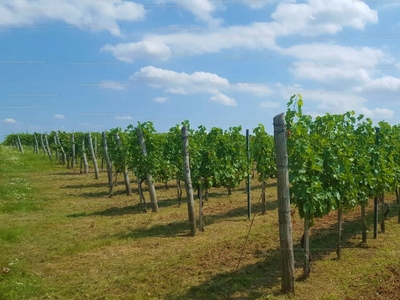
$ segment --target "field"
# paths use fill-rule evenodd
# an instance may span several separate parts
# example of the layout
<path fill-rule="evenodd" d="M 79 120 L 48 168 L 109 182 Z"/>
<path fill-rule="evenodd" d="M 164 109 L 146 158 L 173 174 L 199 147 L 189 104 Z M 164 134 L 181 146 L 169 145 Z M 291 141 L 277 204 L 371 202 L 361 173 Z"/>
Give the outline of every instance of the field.
<path fill-rule="evenodd" d="M 126 196 L 121 176 L 113 197 L 108 197 L 107 178 L 105 171 L 96 181 L 93 173 L 81 176 L 79 169 L 71 170 L 51 162 L 44 156 L 31 153 L 21 154 L 10 148 L 0 147 L 0 299 L 238 299 L 397 299 L 400 294 L 400 226 L 397 222 L 397 206 L 394 195 L 386 195 L 385 201 L 392 206 L 386 224 L 386 233 L 379 232 L 377 240 L 372 238 L 372 200 L 367 207 L 369 231 L 367 245 L 361 244 L 360 208 L 344 214 L 342 256 L 340 262 L 336 258 L 336 212 L 317 220 L 311 230 L 310 243 L 312 257 L 310 278 L 302 280 L 302 250 L 300 244 L 304 224 L 296 212 L 293 219 L 293 233 L 296 273 L 295 295 L 287 296 L 280 294 L 280 261 L 276 182 L 269 179 L 267 186 L 267 213 L 262 216 L 260 202 L 261 186 L 257 179 L 252 180 L 253 223 L 247 217 L 247 205 L 244 183 L 229 197 L 225 188 L 210 189 L 210 200 L 204 203 L 205 231 L 190 237 L 186 201 L 179 208 L 174 183 L 170 182 L 167 189 L 162 183 L 156 186 L 160 209 L 158 213 L 142 213 L 136 187 L 133 183 L 133 197 Z M 147 189 L 144 195 L 149 202 Z M 195 198 L 197 212 L 199 201 Z"/>

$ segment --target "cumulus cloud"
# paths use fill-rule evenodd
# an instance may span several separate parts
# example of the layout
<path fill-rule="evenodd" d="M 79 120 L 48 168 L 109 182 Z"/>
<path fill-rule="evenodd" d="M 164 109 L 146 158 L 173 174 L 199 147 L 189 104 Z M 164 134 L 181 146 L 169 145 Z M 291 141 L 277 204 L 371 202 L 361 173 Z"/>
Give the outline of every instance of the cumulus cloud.
<path fill-rule="evenodd" d="M 368 82 L 364 87 L 363 91 L 374 90 L 378 91 L 380 90 L 388 92 L 400 91 L 400 78 L 395 77 L 391 76 L 384 76 L 384 77 L 373 79 Z"/>
<path fill-rule="evenodd" d="M 368 82 L 370 78 L 367 70 L 361 67 L 359 68 L 342 64 L 321 64 L 313 62 L 294 62 L 289 68 L 290 72 L 298 79 L 305 79 L 312 80 L 318 82 L 323 82 L 327 83 L 338 80 L 346 80 L 347 83 L 354 82 Z"/>
<path fill-rule="evenodd" d="M 339 0 L 335 1 L 317 0 L 309 0 L 307 4 L 301 3 L 280 2 L 276 10 L 272 15 L 274 22 L 258 22 L 247 25 L 243 25 L 212 28 L 201 33 L 175 33 L 162 35 L 158 34 L 147 34 L 139 41 L 114 45 L 105 45 L 101 50 L 110 52 L 113 56 L 122 61 L 133 62 L 141 58 L 167 60 L 183 53 L 195 55 L 220 52 L 220 51 L 237 47 L 246 49 L 257 50 L 268 49 L 277 51 L 281 49 L 274 43 L 277 37 L 293 35 L 312 36 L 324 34 L 334 35 L 346 27 L 362 30 L 367 23 L 378 23 L 377 11 L 371 10 L 367 4 L 361 1 Z M 258 2 L 248 0 L 247 4 L 259 7 L 270 1 Z M 286 53 L 282 53 L 295 56 L 296 49 L 292 48 Z M 178 2 L 184 0 L 172 0 Z M 203 9 L 198 13 L 204 13 Z"/>
<path fill-rule="evenodd" d="M 219 76 L 213 73 L 196 71 L 190 74 L 183 72 L 179 73 L 171 70 L 167 70 L 150 66 L 142 68 L 129 77 L 130 80 L 145 83 L 151 87 L 158 89 L 162 88 L 164 93 L 185 95 L 190 94 L 202 94 L 206 93 L 211 94 L 216 97 L 213 101 L 230 106 L 234 102 L 221 96 L 224 92 L 242 92 L 254 95 L 255 96 L 264 96 L 272 94 L 272 92 L 266 85 L 258 83 L 231 83 L 225 78 Z M 158 102 L 165 99 L 160 98 L 157 102 Z"/>
<path fill-rule="evenodd" d="M 99 50 L 102 52 L 110 52 L 118 59 L 125 62 L 130 63 L 134 62 L 136 60 L 145 58 L 148 59 L 158 59 L 162 61 L 166 60 L 171 56 L 172 52 L 168 46 L 161 42 L 157 41 L 148 41 L 146 40 L 135 43 L 124 43 L 118 44 L 114 46 L 110 44 L 104 46 Z"/>
<path fill-rule="evenodd" d="M 369 68 L 387 59 L 382 50 L 369 47 L 350 47 L 325 43 L 314 43 L 310 44 L 303 44 L 297 45 L 284 49 L 280 49 L 280 53 L 298 58 L 305 63 L 314 62 L 321 64 L 337 64 L 335 65 L 344 64 L 350 66 L 362 66 Z"/>
<path fill-rule="evenodd" d="M 185 0 L 156 0 L 156 4 L 172 3 L 177 7 L 175 8 L 184 9 L 188 11 L 195 16 L 198 20 L 206 23 L 210 26 L 216 26 L 220 25 L 223 21 L 222 19 L 217 19 L 212 17 L 212 13 L 216 10 L 216 6 L 212 0 L 193 0 L 189 1 Z"/>
<path fill-rule="evenodd" d="M 65 119 L 65 116 L 61 114 L 55 114 L 53 117 L 53 118 L 58 119 Z"/>
<path fill-rule="evenodd" d="M 146 12 L 144 6 L 135 2 L 116 0 L 107 1 L 87 0 L 83 1 L 79 0 L 34 0 L 30 1 L 22 0 L 7 1 L 7 5 L 0 6 L 0 25 L 4 28 L 16 26 L 23 26 L 39 24 L 44 22 L 53 20 L 62 21 L 68 24 L 67 28 L 79 28 L 84 30 L 97 31 L 107 31 L 116 36 L 122 36 L 120 28 L 117 22 L 122 21 L 130 22 L 144 20 Z"/>
<path fill-rule="evenodd" d="M 101 51 L 111 52 L 112 55 L 119 60 L 132 63 L 136 60 L 144 58 L 151 60 L 157 59 L 164 61 L 175 57 L 180 58 L 183 56 L 204 54 L 211 53 L 216 53 L 222 50 L 238 47 L 249 49 L 276 49 L 274 38 L 279 30 L 279 24 L 258 23 L 254 23 L 246 26 L 231 26 L 224 28 L 219 28 L 212 30 L 206 30 L 205 33 L 175 33 L 163 35 L 151 34 L 145 36 L 142 41 L 127 43 L 122 43 L 114 45 L 107 44 L 101 48 Z"/>
<path fill-rule="evenodd" d="M 382 120 L 383 119 L 391 119 L 394 115 L 394 111 L 387 109 L 383 108 L 376 108 L 371 110 L 365 107 L 363 107 L 359 110 L 360 112 L 360 113 L 365 115 L 365 117 L 373 118 Z"/>
<path fill-rule="evenodd" d="M 242 3 L 247 4 L 250 8 L 255 9 L 259 9 L 269 4 L 282 3 L 293 3 L 297 1 L 295 0 L 242 0 Z"/>
<path fill-rule="evenodd" d="M 3 119 L 2 122 L 7 123 L 17 123 L 17 121 L 11 118 L 5 118 L 7 119 Z"/>
<path fill-rule="evenodd" d="M 211 99 L 208 100 L 227 106 L 237 106 L 237 101 L 236 103 L 235 99 L 229 97 L 221 93 L 219 93 L 215 95 L 209 98 Z"/>
<path fill-rule="evenodd" d="M 308 0 L 307 3 L 281 3 L 277 6 L 276 11 L 272 14 L 272 18 L 284 28 L 286 34 L 292 34 L 296 33 L 302 35 L 313 36 L 323 34 L 336 34 L 345 27 L 349 27 L 360 30 L 365 28 L 366 23 L 378 23 L 378 14 L 376 10 L 372 10 L 365 2 L 361 1 L 337 0 Z"/>
<path fill-rule="evenodd" d="M 164 92 L 168 93 L 179 94 L 213 93 L 217 93 L 221 87 L 229 87 L 230 85 L 228 80 L 212 73 L 202 72 L 195 72 L 191 74 L 188 74 L 184 72 L 179 73 L 174 71 L 157 68 L 153 66 L 148 66 L 142 68 L 129 77 L 132 80 L 145 82 L 152 87 L 157 88 L 166 88 Z"/>
<path fill-rule="evenodd" d="M 121 83 L 113 81 L 103 81 L 102 83 L 101 81 L 100 87 L 103 88 L 117 90 L 125 90 L 130 84 Z"/>

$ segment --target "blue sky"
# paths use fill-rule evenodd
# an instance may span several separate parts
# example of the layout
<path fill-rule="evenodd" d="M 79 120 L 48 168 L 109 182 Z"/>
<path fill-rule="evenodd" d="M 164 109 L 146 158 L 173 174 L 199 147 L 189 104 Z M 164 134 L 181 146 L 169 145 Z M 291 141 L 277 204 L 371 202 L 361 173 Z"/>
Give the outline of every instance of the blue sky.
<path fill-rule="evenodd" d="M 301 93 L 305 101 L 304 111 L 315 116 L 327 113 L 340 113 L 351 110 L 371 118 L 376 122 L 384 120 L 392 124 L 400 124 L 400 53 L 400 1 L 320 0 L 296 1 L 254 0 L 179 0 L 131 1 L 109 0 L 0 0 L 0 142 L 10 133 L 25 132 L 48 132 L 52 130 L 77 131 L 102 131 L 119 126 L 125 129 L 128 124 L 136 125 L 138 121 L 152 121 L 158 131 L 165 131 L 187 118 L 193 126 L 220 127 L 225 129 L 238 125 L 251 129 L 261 123 L 272 133 L 272 117 L 286 110 L 285 106 L 291 95 Z"/>

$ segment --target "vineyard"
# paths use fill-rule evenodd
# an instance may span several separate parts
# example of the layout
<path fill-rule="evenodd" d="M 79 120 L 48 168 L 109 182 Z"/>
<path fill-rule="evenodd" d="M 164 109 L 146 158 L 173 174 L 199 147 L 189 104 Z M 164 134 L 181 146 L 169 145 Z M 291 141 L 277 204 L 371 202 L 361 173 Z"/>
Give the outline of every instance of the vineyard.
<path fill-rule="evenodd" d="M 124 298 L 145 299 L 284 299 L 283 291 L 296 291 L 294 298 L 308 299 L 310 289 L 321 299 L 376 299 L 377 291 L 389 298 L 400 291 L 399 278 L 398 235 L 400 231 L 400 126 L 381 122 L 376 125 L 369 119 L 351 112 L 340 114 L 327 114 L 315 118 L 303 113 L 302 95 L 293 95 L 288 103 L 282 131 L 275 122 L 275 130 L 272 136 L 261 123 L 247 135 L 243 135 L 241 125 L 227 130 L 215 127 L 208 130 L 203 126 L 194 129 L 187 120 L 163 133 L 157 132 L 150 121 L 102 132 L 58 132 L 8 135 L 1 147 L 1 166 L 0 191 L 4 199 L 0 206 L 0 214 L 7 217 L 0 222 L 0 239 L 7 257 L 0 258 L 0 293 L 5 299 L 38 298 L 88 298 L 105 299 Z M 282 219 L 290 225 L 286 234 L 289 249 L 282 249 Z M 288 252 L 288 270 L 280 263 L 284 254 L 280 249 Z M 349 278 L 360 285 L 350 289 L 345 287 Z M 338 273 L 329 278 L 330 284 L 324 282 L 331 269 Z M 283 213 L 280 204 L 286 200 L 289 208 Z M 311 286 L 320 283 L 328 286 L 326 290 Z M 396 283 L 387 284 L 388 276 L 394 276 Z M 288 283 L 281 272 L 290 274 Z M 287 166 L 278 160 L 286 156 Z M 12 258 L 18 254 L 25 262 Z M 279 152 L 283 147 L 288 155 Z"/>

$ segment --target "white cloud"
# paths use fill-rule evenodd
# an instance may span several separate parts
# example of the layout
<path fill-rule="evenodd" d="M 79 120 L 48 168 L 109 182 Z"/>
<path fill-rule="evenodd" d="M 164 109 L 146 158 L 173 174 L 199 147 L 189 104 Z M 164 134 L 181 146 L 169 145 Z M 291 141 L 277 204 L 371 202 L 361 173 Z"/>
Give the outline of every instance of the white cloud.
<path fill-rule="evenodd" d="M 289 68 L 290 72 L 298 79 L 304 79 L 313 80 L 317 82 L 331 82 L 337 80 L 346 80 L 347 83 L 352 82 L 368 82 L 370 79 L 368 72 L 363 68 L 358 68 L 351 66 L 332 64 L 334 65 L 324 64 L 320 64 L 313 62 L 294 62 Z"/>
<path fill-rule="evenodd" d="M 254 9 L 258 9 L 262 8 L 268 4 L 283 3 L 287 2 L 288 3 L 293 3 L 297 1 L 295 0 L 242 0 L 243 3 L 247 4 L 250 8 Z"/>
<path fill-rule="evenodd" d="M 360 113 L 365 115 L 365 117 L 380 119 L 380 120 L 385 119 L 391 119 L 394 115 L 394 111 L 387 109 L 383 108 L 376 108 L 372 110 L 369 109 L 365 107 L 363 107 L 360 109 Z"/>
<path fill-rule="evenodd" d="M 285 31 L 285 34 L 292 34 L 296 33 L 307 36 L 313 36 L 325 33 L 331 34 L 335 34 L 340 31 L 345 27 L 350 27 L 356 29 L 364 29 L 367 23 L 378 23 L 378 15 L 376 10 L 371 10 L 367 4 L 362 1 L 340 0 L 307 0 L 308 4 L 302 3 L 281 3 L 277 6 L 276 11 L 272 14 L 272 18 L 277 22 L 281 24 Z"/>
<path fill-rule="evenodd" d="M 161 42 L 155 41 L 149 41 L 145 40 L 140 42 L 134 43 L 130 43 L 126 44 L 124 43 L 115 45 L 115 46 L 108 44 L 104 46 L 99 50 L 102 52 L 111 52 L 118 60 L 126 62 L 131 63 L 136 60 L 146 58 L 150 60 L 152 59 L 167 60 L 172 53 L 169 47 Z"/>
<path fill-rule="evenodd" d="M 48 20 L 61 20 L 68 24 L 67 28 L 79 28 L 84 30 L 97 31 L 109 31 L 112 35 L 119 36 L 123 35 L 117 22 L 120 21 L 126 21 L 130 22 L 144 20 L 146 12 L 143 5 L 138 3 L 118 0 L 103 1 L 91 0 L 34 0 L 30 1 L 22 0 L 12 0 L 7 2 L 7 6 L 0 6 L 0 25 L 4 26 L 22 26 L 38 24 Z"/>
<path fill-rule="evenodd" d="M 154 99 L 155 102 L 162 103 L 166 102 L 169 98 L 167 97 L 158 97 Z"/>
<path fill-rule="evenodd" d="M 102 88 L 117 90 L 125 90 L 130 84 L 119 83 L 114 81 L 103 81 L 100 85 L 101 89 Z"/>
<path fill-rule="evenodd" d="M 209 98 L 211 99 L 208 100 L 227 106 L 237 106 L 237 104 L 235 100 L 234 99 L 227 96 L 221 93 L 219 93 L 215 95 Z"/>
<path fill-rule="evenodd" d="M 225 49 L 230 49 L 235 47 L 239 47 L 247 49 L 278 49 L 275 45 L 274 39 L 277 35 L 276 33 L 281 29 L 278 23 L 254 23 L 246 26 L 233 26 L 205 31 L 205 33 L 175 33 L 163 35 L 150 34 L 145 36 L 142 41 L 112 45 L 108 44 L 102 47 L 100 51 L 106 51 L 111 52 L 114 57 L 121 61 L 132 62 L 139 59 L 146 58 L 150 60 L 158 59 L 164 61 L 174 57 L 180 57 L 190 55 L 196 55 L 210 53 L 215 53 Z"/>
<path fill-rule="evenodd" d="M 116 116 L 115 118 L 118 120 L 132 120 L 134 119 L 130 116 Z"/>
<path fill-rule="evenodd" d="M 57 114 L 53 116 L 53 118 L 60 119 L 65 119 L 65 116 L 61 114 Z"/>
<path fill-rule="evenodd" d="M 267 108 L 277 108 L 279 107 L 279 103 L 275 102 L 267 101 L 260 103 L 260 107 Z"/>
<path fill-rule="evenodd" d="M 388 92 L 392 91 L 400 91 L 400 78 L 389 76 L 385 76 L 380 78 L 370 80 L 366 85 L 365 85 L 363 90 L 367 91 L 370 90 L 374 90 L 378 91 L 380 90 Z"/>
<path fill-rule="evenodd" d="M 294 1 L 280 2 L 276 10 L 272 15 L 274 22 L 257 22 L 247 25 L 228 26 L 223 28 L 219 27 L 206 30 L 201 33 L 175 33 L 162 35 L 158 34 L 146 34 L 141 41 L 102 46 L 101 51 L 108 51 L 120 61 L 131 62 L 143 58 L 150 60 L 157 59 L 165 61 L 175 56 L 190 55 L 195 55 L 219 52 L 223 50 L 235 48 L 235 47 L 256 50 L 267 49 L 280 51 L 282 53 L 296 57 L 296 51 L 298 50 L 305 54 L 302 50 L 310 49 L 313 45 L 308 45 L 304 48 L 293 47 L 286 50 L 276 46 L 275 41 L 276 37 L 298 34 L 305 36 L 314 36 L 324 34 L 334 34 L 340 31 L 345 27 L 349 27 L 360 30 L 364 29 L 367 23 L 378 23 L 377 11 L 370 9 L 363 1 L 337 0 L 309 0 L 308 4 L 290 3 Z M 311 52 L 315 57 L 318 52 L 320 56 L 324 56 L 324 49 L 334 45 L 326 44 Z M 250 0 L 245 2 L 254 8 L 259 8 L 269 1 L 257 2 Z M 205 0 L 195 0 L 201 2 L 200 7 L 208 7 Z M 176 3 L 182 3 L 183 0 L 170 0 Z M 331 49 L 329 53 L 334 54 L 336 49 Z M 197 12 L 204 13 L 204 9 Z M 326 54 L 324 58 L 331 58 Z M 310 58 L 307 56 L 302 59 Z"/>
<path fill-rule="evenodd" d="M 129 77 L 132 80 L 144 81 L 152 87 L 157 88 L 167 88 L 164 92 L 168 93 L 183 94 L 210 93 L 217 93 L 220 88 L 231 86 L 230 85 L 228 80 L 215 74 L 204 72 L 196 72 L 189 74 L 183 72 L 179 73 L 174 71 L 161 69 L 151 66 L 142 68 Z"/>
<path fill-rule="evenodd" d="M 186 10 L 193 14 L 197 19 L 201 21 L 206 23 L 211 26 L 216 26 L 220 25 L 223 21 L 222 19 L 216 19 L 212 17 L 212 13 L 216 10 L 216 6 L 214 5 L 212 0 L 189 0 L 191 1 L 185 0 L 157 0 L 155 3 L 162 4 L 169 2 L 175 4 L 177 8 L 181 8 Z"/>
<path fill-rule="evenodd" d="M 17 121 L 11 118 L 5 118 L 7 119 L 3 119 L 2 122 L 9 123 L 17 123 Z"/>
<path fill-rule="evenodd" d="M 272 92 L 266 85 L 257 83 L 238 83 L 232 84 L 225 78 L 221 77 L 216 74 L 207 72 L 193 72 L 191 75 L 184 72 L 179 73 L 171 70 L 167 70 L 150 66 L 142 68 L 129 77 L 130 80 L 147 83 L 150 87 L 157 88 L 164 88 L 163 92 L 169 94 L 178 94 L 182 95 L 193 94 L 202 94 L 206 93 L 215 95 L 221 93 L 221 91 L 236 91 L 248 93 L 257 96 L 263 96 L 270 95 Z"/>
<path fill-rule="evenodd" d="M 380 49 L 375 49 L 368 47 L 349 47 L 337 45 L 318 43 L 314 43 L 312 44 L 302 44 L 290 47 L 290 48 L 280 50 L 281 53 L 298 58 L 306 62 L 315 62 L 321 64 L 335 64 L 339 66 L 346 64 L 350 66 L 357 66 L 372 67 L 380 62 L 384 62 L 388 59 Z"/>

